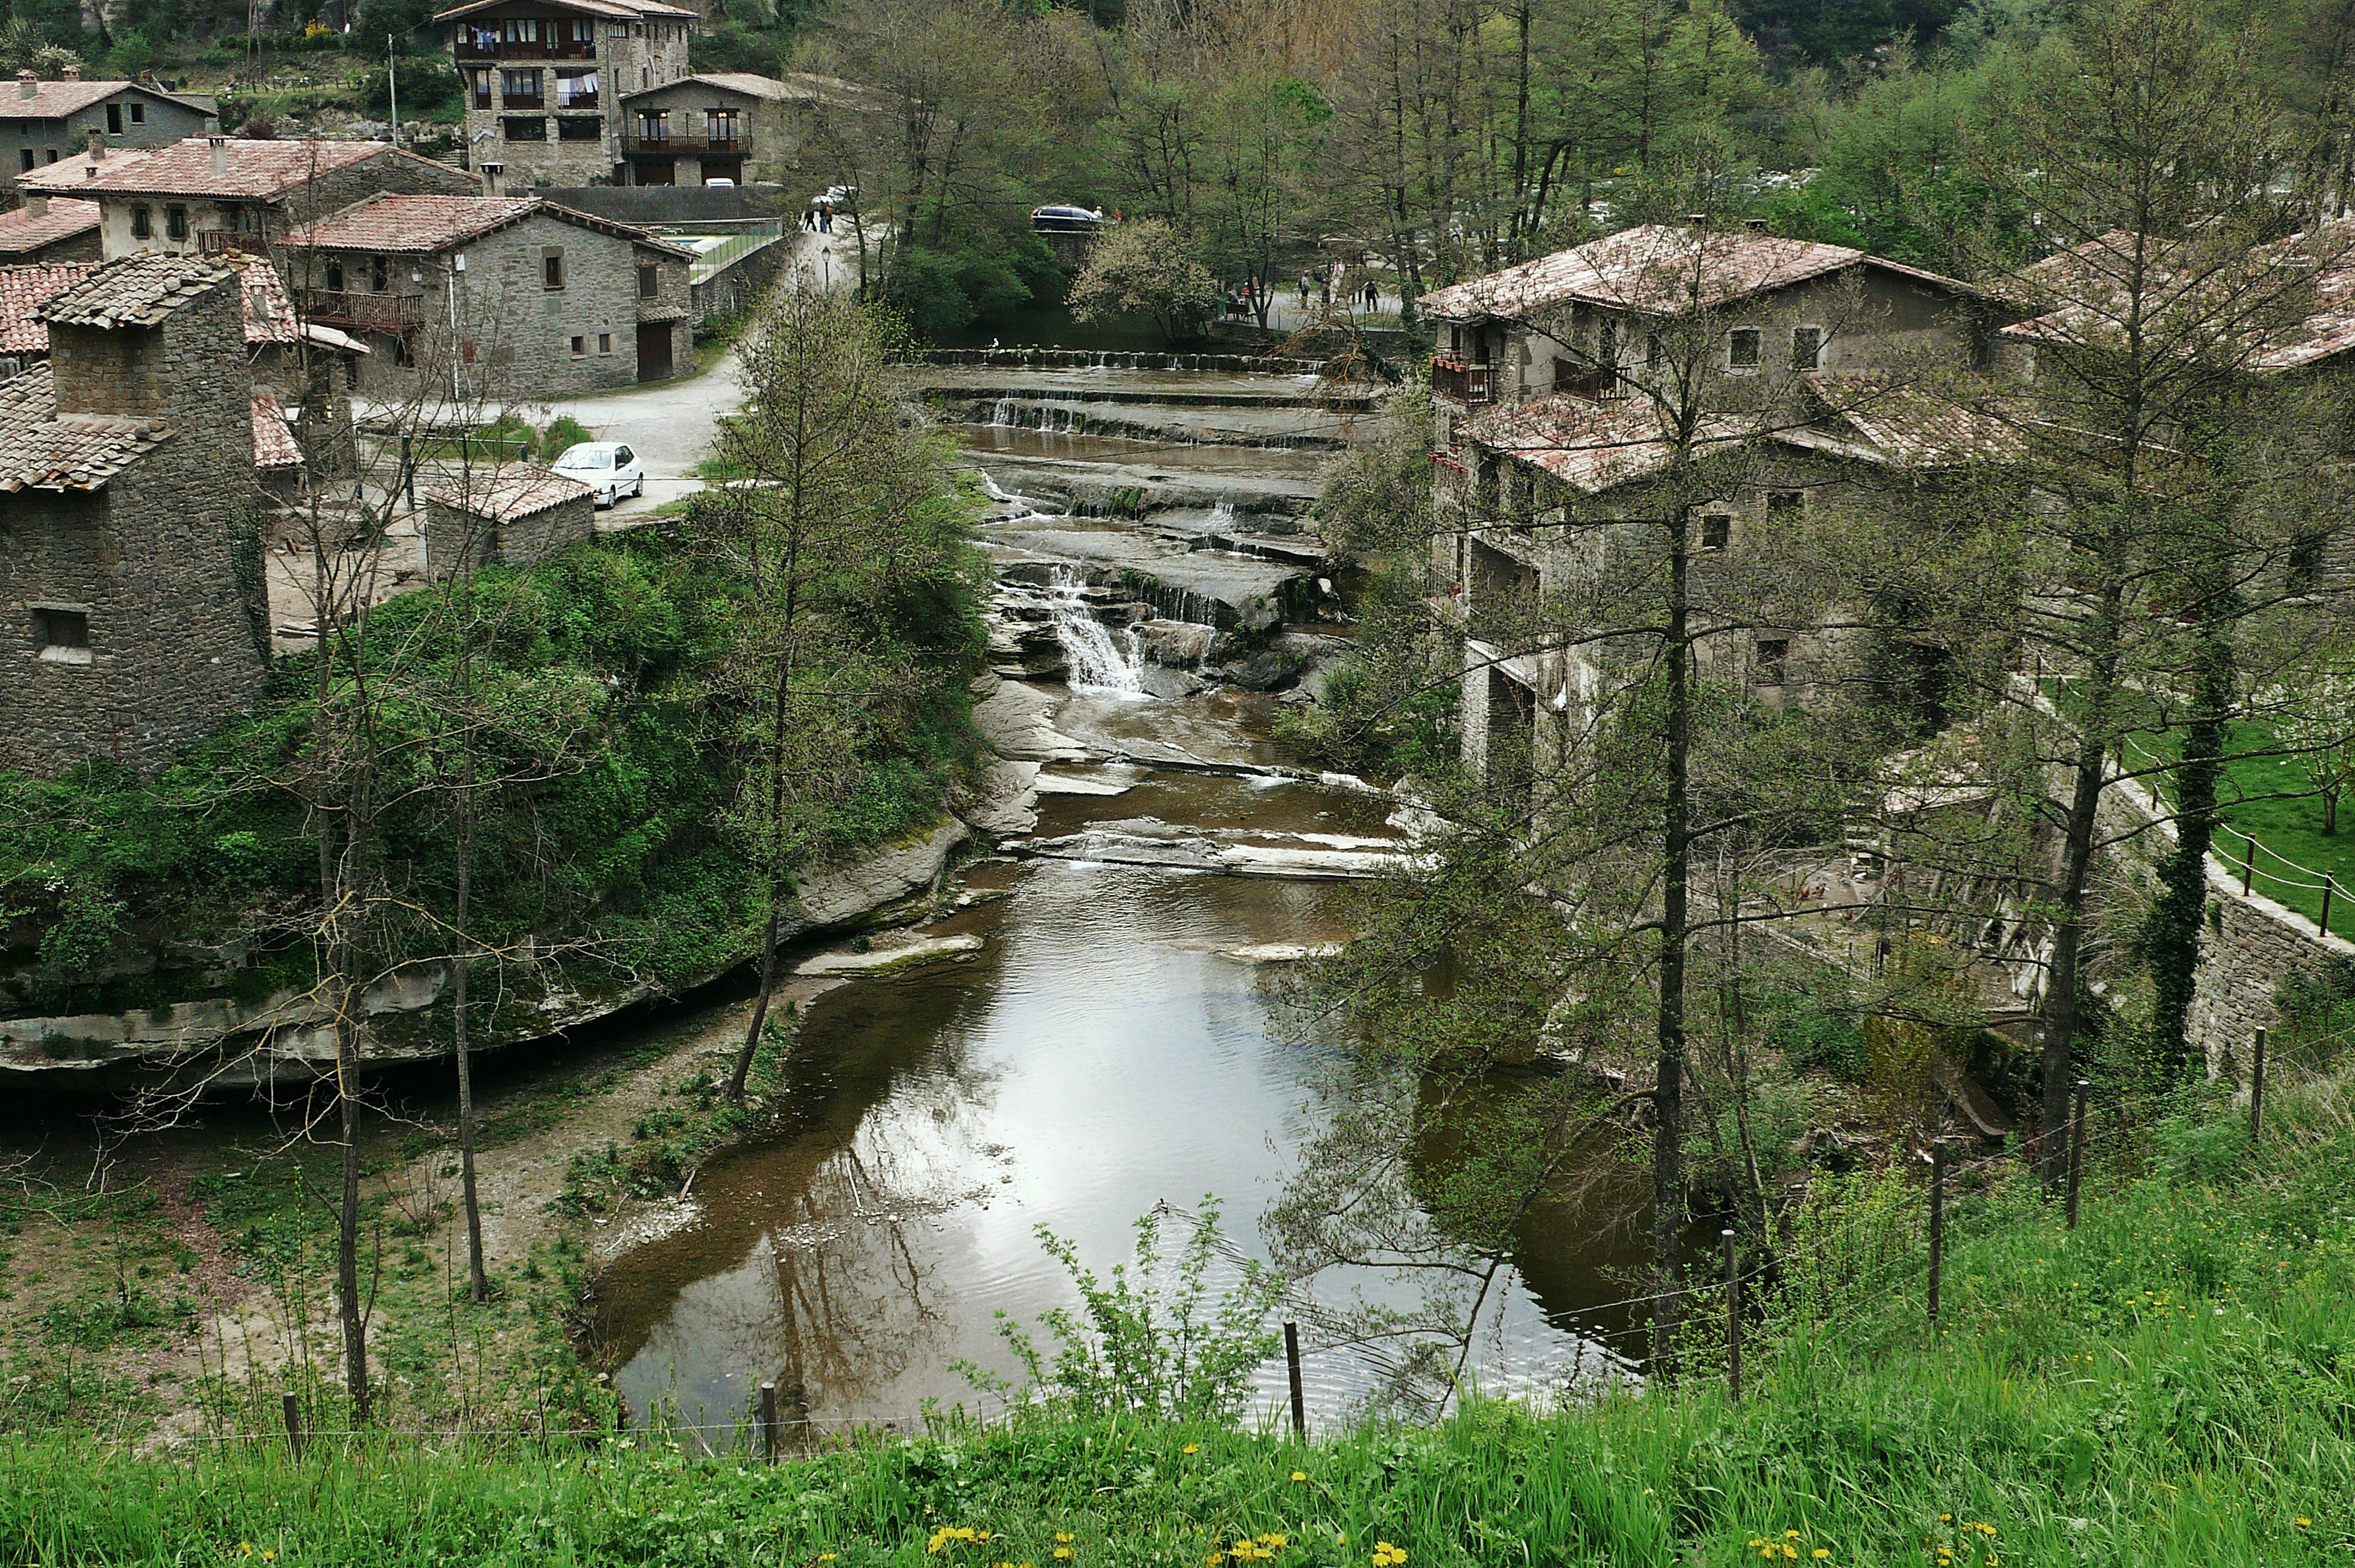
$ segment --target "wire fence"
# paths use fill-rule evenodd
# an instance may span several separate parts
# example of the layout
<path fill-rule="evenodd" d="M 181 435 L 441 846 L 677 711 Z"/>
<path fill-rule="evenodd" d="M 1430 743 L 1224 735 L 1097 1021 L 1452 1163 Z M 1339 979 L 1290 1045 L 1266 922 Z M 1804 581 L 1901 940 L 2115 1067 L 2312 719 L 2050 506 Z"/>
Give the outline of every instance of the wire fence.
<path fill-rule="evenodd" d="M 2314 923 L 2318 934 L 2341 935 L 2335 928 L 2350 912 L 2346 908 L 2349 885 L 2340 881 L 2335 870 L 2306 866 L 2264 845 L 2248 828 L 2220 823 L 2214 836 L 2210 858 L 2223 874 L 2236 881 L 2244 894 L 2261 893 Z M 2132 737 L 2126 737 L 2122 747 L 2158 771 L 2178 766 L 2160 758 Z"/>

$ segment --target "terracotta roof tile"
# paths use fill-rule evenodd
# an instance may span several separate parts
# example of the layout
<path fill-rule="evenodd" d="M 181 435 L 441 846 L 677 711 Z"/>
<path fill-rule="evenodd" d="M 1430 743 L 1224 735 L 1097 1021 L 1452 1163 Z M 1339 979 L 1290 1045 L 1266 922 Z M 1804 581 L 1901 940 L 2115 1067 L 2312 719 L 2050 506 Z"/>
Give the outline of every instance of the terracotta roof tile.
<path fill-rule="evenodd" d="M 96 490 L 173 433 L 162 420 L 80 414 L 58 417 L 54 411 L 54 383 L 51 367 L 44 361 L 0 388 L 0 493 L 27 489 Z"/>
<path fill-rule="evenodd" d="M 49 348 L 47 328 L 35 314 L 52 298 L 82 282 L 101 264 L 95 261 L 0 267 L 0 353 L 23 356 L 45 356 Z"/>
<path fill-rule="evenodd" d="M 219 138 L 221 167 L 215 170 L 211 139 L 192 137 L 161 148 L 113 150 L 98 162 L 77 158 L 17 176 L 20 187 L 67 195 L 101 193 L 195 196 L 271 200 L 296 190 L 313 179 L 396 151 L 387 143 L 311 140 L 259 140 Z"/>
<path fill-rule="evenodd" d="M 127 80 L 44 80 L 34 83 L 35 92 L 27 97 L 22 91 L 22 82 L 0 79 L 0 121 L 62 118 L 122 93 L 133 92 L 174 101 L 188 101 Z"/>
<path fill-rule="evenodd" d="M 1649 477 L 1667 467 L 1675 454 L 1653 405 L 1638 399 L 1602 403 L 1570 395 L 1556 395 L 1484 409 L 1468 421 L 1465 432 L 1477 444 L 1529 464 L 1591 496 Z M 1728 449 L 1759 434 L 1756 424 L 1718 416 L 1708 420 L 1699 436 L 1696 456 Z"/>
<path fill-rule="evenodd" d="M 597 217 L 536 197 L 503 197 L 378 193 L 317 222 L 291 231 L 281 243 L 283 249 L 432 254 L 541 213 L 563 222 L 612 234 L 646 247 L 687 258 L 692 254 L 641 228 Z"/>
<path fill-rule="evenodd" d="M 1861 265 L 1896 273 L 1957 293 L 1977 295 L 1972 285 L 1844 247 L 1796 240 L 1748 230 L 1707 230 L 1679 226 L 1646 225 L 1426 294 L 1419 302 L 1425 315 L 1456 320 L 1519 316 L 1547 307 L 1578 304 L 1670 315 L 1710 307 Z"/>
<path fill-rule="evenodd" d="M 591 486 L 538 466 L 519 464 L 470 476 L 470 483 L 446 482 L 422 492 L 426 501 L 503 523 L 532 516 L 572 501 L 594 498 Z"/>
<path fill-rule="evenodd" d="M 28 208 L 20 208 L 0 216 L 0 253 L 21 255 L 97 229 L 100 219 L 100 205 L 93 201 L 56 197 L 48 202 L 46 212 L 36 216 Z"/>
<path fill-rule="evenodd" d="M 697 11 L 655 0 L 549 0 L 549 8 L 558 11 L 595 16 L 619 20 L 649 18 L 696 21 L 700 19 Z M 474 0 L 470 3 L 437 13 L 433 18 L 436 22 L 455 19 L 507 5 L 510 0 Z"/>
<path fill-rule="evenodd" d="M 299 468 L 304 456 L 290 430 L 287 416 L 274 394 L 266 390 L 256 390 L 251 398 L 251 423 L 257 469 Z"/>

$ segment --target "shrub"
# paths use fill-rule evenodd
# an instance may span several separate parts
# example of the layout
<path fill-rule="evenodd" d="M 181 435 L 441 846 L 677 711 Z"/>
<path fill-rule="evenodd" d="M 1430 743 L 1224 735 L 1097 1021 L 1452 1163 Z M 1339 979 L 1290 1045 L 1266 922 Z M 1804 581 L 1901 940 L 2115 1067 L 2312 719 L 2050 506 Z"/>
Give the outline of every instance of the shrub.
<path fill-rule="evenodd" d="M 553 421 L 542 434 L 539 446 L 540 461 L 552 464 L 573 445 L 594 439 L 594 432 L 569 415 L 563 415 Z"/>

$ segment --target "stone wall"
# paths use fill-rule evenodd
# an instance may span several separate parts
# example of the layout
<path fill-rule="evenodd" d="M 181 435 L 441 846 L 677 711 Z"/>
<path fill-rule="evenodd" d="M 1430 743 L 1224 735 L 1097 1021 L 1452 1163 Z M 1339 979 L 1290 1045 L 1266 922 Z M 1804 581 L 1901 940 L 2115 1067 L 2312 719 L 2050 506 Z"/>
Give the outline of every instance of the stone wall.
<path fill-rule="evenodd" d="M 257 500 L 240 305 L 234 278 L 178 310 L 159 328 L 120 336 L 142 355 L 125 379 L 170 431 L 156 447 L 128 464 L 94 494 L 27 489 L 0 496 L 0 766 L 51 774 L 89 757 L 111 757 L 136 769 L 151 769 L 252 707 L 269 676 L 254 606 L 240 587 L 240 561 L 253 559 Z M 88 617 L 86 657 L 43 656 L 33 619 L 42 605 L 69 607 Z M 84 389 L 92 404 L 107 403 L 100 389 L 76 368 L 83 332 L 52 337 L 61 386 Z M 79 411 L 69 397 L 60 397 L 61 411 Z"/>
<path fill-rule="evenodd" d="M 426 502 L 426 556 L 434 580 L 450 577 L 471 542 L 474 566 L 494 562 L 523 566 L 543 559 L 570 544 L 592 539 L 594 532 L 594 496 L 584 495 L 538 513 L 496 525 L 438 501 Z"/>

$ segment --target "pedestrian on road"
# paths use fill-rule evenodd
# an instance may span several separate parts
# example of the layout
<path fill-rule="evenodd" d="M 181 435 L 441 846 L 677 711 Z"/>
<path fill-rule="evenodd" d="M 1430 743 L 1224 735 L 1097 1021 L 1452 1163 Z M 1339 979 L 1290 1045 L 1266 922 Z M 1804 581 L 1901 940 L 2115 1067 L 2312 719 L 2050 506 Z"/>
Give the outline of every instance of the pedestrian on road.
<path fill-rule="evenodd" d="M 1332 283 L 1329 276 L 1320 277 L 1319 283 L 1320 304 L 1328 308 L 1332 302 Z"/>
<path fill-rule="evenodd" d="M 1378 312 L 1380 297 L 1378 285 L 1369 279 L 1365 287 L 1365 306 L 1367 314 L 1370 315 Z"/>
<path fill-rule="evenodd" d="M 1312 281 L 1308 273 L 1305 272 L 1300 276 L 1298 284 L 1300 305 L 1304 311 L 1308 307 L 1312 287 Z"/>

